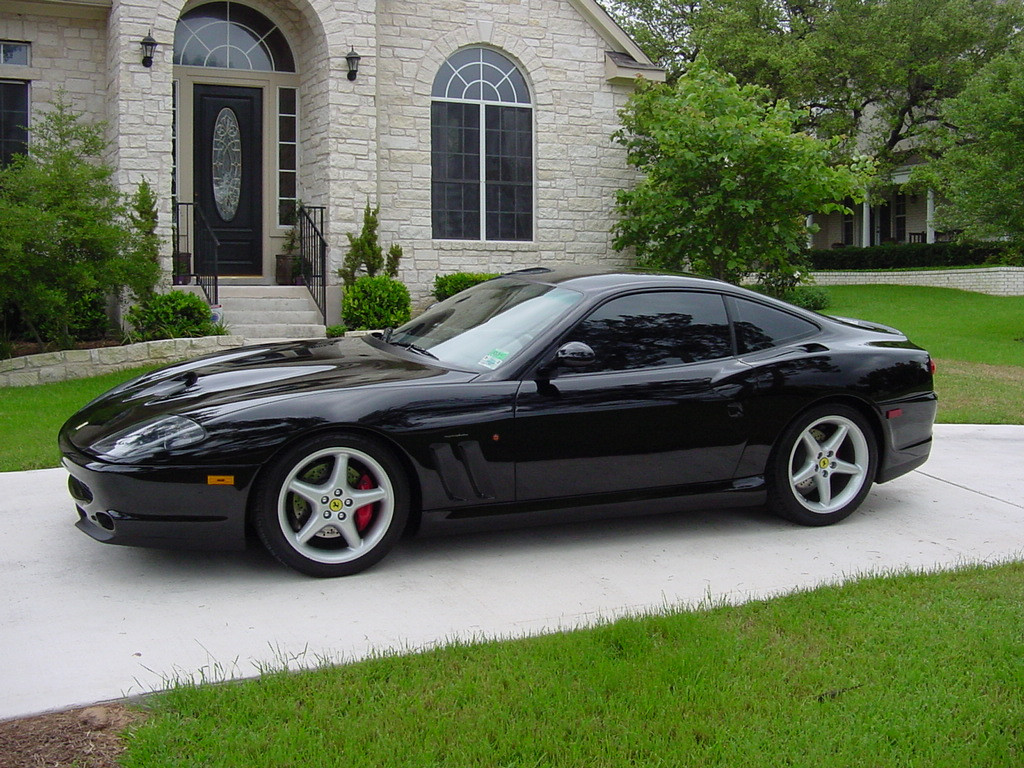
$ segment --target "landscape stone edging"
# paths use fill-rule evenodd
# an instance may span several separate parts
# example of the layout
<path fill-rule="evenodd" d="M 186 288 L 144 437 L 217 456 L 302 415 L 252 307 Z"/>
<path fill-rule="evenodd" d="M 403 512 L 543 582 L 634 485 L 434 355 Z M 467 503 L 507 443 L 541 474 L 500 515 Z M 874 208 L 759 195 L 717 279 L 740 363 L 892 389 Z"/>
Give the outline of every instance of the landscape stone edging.
<path fill-rule="evenodd" d="M 223 349 L 242 346 L 246 340 L 241 336 L 210 336 L 197 338 L 167 339 L 120 346 L 81 350 L 65 350 L 0 360 L 0 386 L 27 386 L 99 375 L 123 369 L 153 364 L 169 363 L 198 356 Z"/>
<path fill-rule="evenodd" d="M 819 286 L 869 284 L 890 284 L 953 288 L 999 296 L 1024 296 L 1024 267 L 996 266 L 992 267 L 961 269 L 911 270 L 833 270 L 812 272 L 815 284 Z"/>

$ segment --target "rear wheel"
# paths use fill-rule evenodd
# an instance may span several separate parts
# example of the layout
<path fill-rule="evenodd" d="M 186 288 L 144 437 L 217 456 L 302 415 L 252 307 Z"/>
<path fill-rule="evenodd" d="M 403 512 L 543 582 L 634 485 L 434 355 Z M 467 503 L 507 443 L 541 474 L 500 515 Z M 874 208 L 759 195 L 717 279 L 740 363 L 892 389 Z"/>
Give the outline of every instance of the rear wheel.
<path fill-rule="evenodd" d="M 256 529 L 266 548 L 284 564 L 311 576 L 328 577 L 354 574 L 378 562 L 394 545 L 404 529 L 408 514 L 408 490 L 404 472 L 394 456 L 375 442 L 360 435 L 322 435 L 307 440 L 285 453 L 264 477 L 256 493 L 258 506 L 254 515 Z"/>
<path fill-rule="evenodd" d="M 874 481 L 878 452 L 873 433 L 863 416 L 852 408 L 839 404 L 827 404 L 811 409 L 793 422 L 785 431 L 774 448 L 769 464 L 769 506 L 779 515 L 800 524 L 819 526 L 834 523 L 847 517 L 862 503 Z"/>

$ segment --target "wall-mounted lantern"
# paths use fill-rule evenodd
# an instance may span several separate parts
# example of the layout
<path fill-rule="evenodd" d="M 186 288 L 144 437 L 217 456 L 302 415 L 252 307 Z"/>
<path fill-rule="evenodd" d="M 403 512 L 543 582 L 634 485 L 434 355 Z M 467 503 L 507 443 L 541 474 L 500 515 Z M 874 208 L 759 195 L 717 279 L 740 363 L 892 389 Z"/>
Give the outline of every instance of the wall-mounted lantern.
<path fill-rule="evenodd" d="M 361 57 L 352 47 L 346 57 L 348 68 L 347 79 L 353 82 L 356 78 L 358 73 L 359 64 Z"/>
<path fill-rule="evenodd" d="M 140 45 L 142 49 L 142 65 L 147 68 L 152 67 L 155 52 L 158 44 L 151 34 L 148 34 L 141 40 Z"/>

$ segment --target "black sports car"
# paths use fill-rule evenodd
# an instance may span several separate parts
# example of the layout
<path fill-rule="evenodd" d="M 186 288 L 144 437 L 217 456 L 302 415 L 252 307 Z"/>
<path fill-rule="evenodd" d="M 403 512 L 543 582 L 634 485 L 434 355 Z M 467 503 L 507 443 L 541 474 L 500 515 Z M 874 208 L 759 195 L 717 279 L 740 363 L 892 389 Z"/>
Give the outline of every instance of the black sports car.
<path fill-rule="evenodd" d="M 936 405 L 930 356 L 893 328 L 818 315 L 725 283 L 695 277 L 538 268 L 503 275 L 441 302 L 402 327 L 364 337 L 257 345 L 173 365 L 118 386 L 86 406 L 63 426 L 59 439 L 82 530 L 101 542 L 147 546 L 242 547 L 252 530 L 280 561 L 307 574 L 326 577 L 355 573 L 379 561 L 406 530 L 473 518 L 571 510 L 575 514 L 763 504 L 796 523 L 822 526 L 845 518 L 863 501 L 873 482 L 886 482 L 921 465 L 929 455 Z"/>

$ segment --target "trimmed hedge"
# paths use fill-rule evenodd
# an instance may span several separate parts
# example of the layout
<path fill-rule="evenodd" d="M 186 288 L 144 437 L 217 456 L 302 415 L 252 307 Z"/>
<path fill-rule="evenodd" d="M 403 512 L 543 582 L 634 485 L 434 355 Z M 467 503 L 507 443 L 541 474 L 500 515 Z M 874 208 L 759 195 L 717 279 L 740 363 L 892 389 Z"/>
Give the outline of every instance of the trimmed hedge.
<path fill-rule="evenodd" d="M 130 341 L 135 342 L 174 338 L 181 338 L 223 335 L 224 330 L 213 323 L 210 308 L 203 299 L 196 295 L 188 292 L 173 290 L 163 294 L 150 294 L 128 310 L 126 318 L 133 328 L 127 335 Z"/>
<path fill-rule="evenodd" d="M 437 300 L 442 301 L 468 288 L 499 276 L 498 273 L 480 273 L 458 272 L 452 274 L 435 276 L 433 293 Z"/>
<path fill-rule="evenodd" d="M 1005 245 L 998 243 L 967 243 L 944 242 L 940 243 L 889 244 L 862 248 L 851 247 L 811 250 L 808 257 L 814 270 L 867 270 L 967 266 L 975 266 L 998 261 L 1004 253 Z"/>
<path fill-rule="evenodd" d="M 400 326 L 411 318 L 411 300 L 409 292 L 405 285 L 392 277 L 381 275 L 360 277 L 351 285 L 344 288 L 342 308 L 342 318 L 347 328 L 355 330 L 380 329 Z"/>

